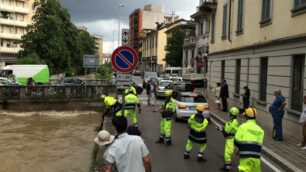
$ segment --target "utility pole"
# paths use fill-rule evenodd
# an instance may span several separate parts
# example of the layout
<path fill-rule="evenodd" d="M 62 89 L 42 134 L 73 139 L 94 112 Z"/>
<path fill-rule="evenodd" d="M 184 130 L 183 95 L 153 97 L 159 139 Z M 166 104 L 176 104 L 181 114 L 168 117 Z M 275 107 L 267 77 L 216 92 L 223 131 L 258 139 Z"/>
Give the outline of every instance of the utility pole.
<path fill-rule="evenodd" d="M 120 9 L 126 5 L 123 4 L 118 4 L 118 48 L 120 44 Z"/>

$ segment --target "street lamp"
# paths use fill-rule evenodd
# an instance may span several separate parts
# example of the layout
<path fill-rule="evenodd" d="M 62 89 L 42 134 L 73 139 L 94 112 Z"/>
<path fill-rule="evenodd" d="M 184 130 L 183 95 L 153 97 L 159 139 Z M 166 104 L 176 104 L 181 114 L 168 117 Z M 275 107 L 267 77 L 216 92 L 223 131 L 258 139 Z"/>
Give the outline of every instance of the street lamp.
<path fill-rule="evenodd" d="M 118 4 L 118 48 L 120 44 L 120 9 L 126 5 L 123 4 Z"/>
<path fill-rule="evenodd" d="M 113 32 L 113 44 L 112 51 L 114 51 L 115 45 L 115 32 L 118 30 L 114 29 Z"/>

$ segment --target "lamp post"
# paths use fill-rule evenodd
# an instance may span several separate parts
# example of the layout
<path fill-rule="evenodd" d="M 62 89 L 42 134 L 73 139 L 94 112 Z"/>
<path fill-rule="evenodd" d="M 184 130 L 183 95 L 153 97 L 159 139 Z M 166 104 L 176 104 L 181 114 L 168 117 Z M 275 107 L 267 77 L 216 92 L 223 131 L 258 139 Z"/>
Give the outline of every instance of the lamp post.
<path fill-rule="evenodd" d="M 113 32 L 113 42 L 112 51 L 114 51 L 115 47 L 115 32 L 118 30 L 114 29 Z"/>
<path fill-rule="evenodd" d="M 118 48 L 120 44 L 120 9 L 126 5 L 123 4 L 118 4 Z"/>

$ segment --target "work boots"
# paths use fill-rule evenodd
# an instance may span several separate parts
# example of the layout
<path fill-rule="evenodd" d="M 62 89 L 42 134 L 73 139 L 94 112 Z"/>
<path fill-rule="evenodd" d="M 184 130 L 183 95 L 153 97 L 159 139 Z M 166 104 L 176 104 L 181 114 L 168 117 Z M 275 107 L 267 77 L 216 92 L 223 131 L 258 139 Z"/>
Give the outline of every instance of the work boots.
<path fill-rule="evenodd" d="M 172 141 L 170 137 L 166 137 L 166 146 L 171 146 L 172 145 Z"/>
<path fill-rule="evenodd" d="M 189 159 L 190 157 L 189 152 L 185 151 L 184 154 L 184 159 Z"/>
<path fill-rule="evenodd" d="M 197 156 L 197 161 L 202 162 L 206 162 L 206 161 L 203 157 L 203 153 L 199 152 Z"/>
<path fill-rule="evenodd" d="M 163 144 L 164 142 L 164 137 L 163 136 L 159 136 L 161 137 L 156 141 L 154 142 L 158 144 Z"/>

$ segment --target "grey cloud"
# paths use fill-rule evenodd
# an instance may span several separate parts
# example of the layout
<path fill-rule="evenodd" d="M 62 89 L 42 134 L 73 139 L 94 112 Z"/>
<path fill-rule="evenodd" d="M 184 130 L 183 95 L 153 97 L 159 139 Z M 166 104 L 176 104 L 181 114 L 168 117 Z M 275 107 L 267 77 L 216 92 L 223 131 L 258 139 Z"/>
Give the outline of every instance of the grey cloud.
<path fill-rule="evenodd" d="M 198 3 L 198 0 L 139 0 L 60 0 L 62 5 L 69 10 L 73 21 L 78 23 L 81 22 L 88 22 L 100 20 L 106 20 L 113 19 L 118 17 L 118 3 L 125 4 L 125 7 L 121 8 L 120 12 L 120 16 L 124 16 L 127 18 L 134 10 L 138 8 L 142 8 L 146 4 L 159 4 L 164 6 L 166 14 L 172 11 L 176 11 L 178 15 L 181 12 L 186 15 L 188 11 L 190 11 L 190 15 L 194 12 L 196 7 Z M 189 19 L 189 16 L 180 16 L 188 19 Z"/>

